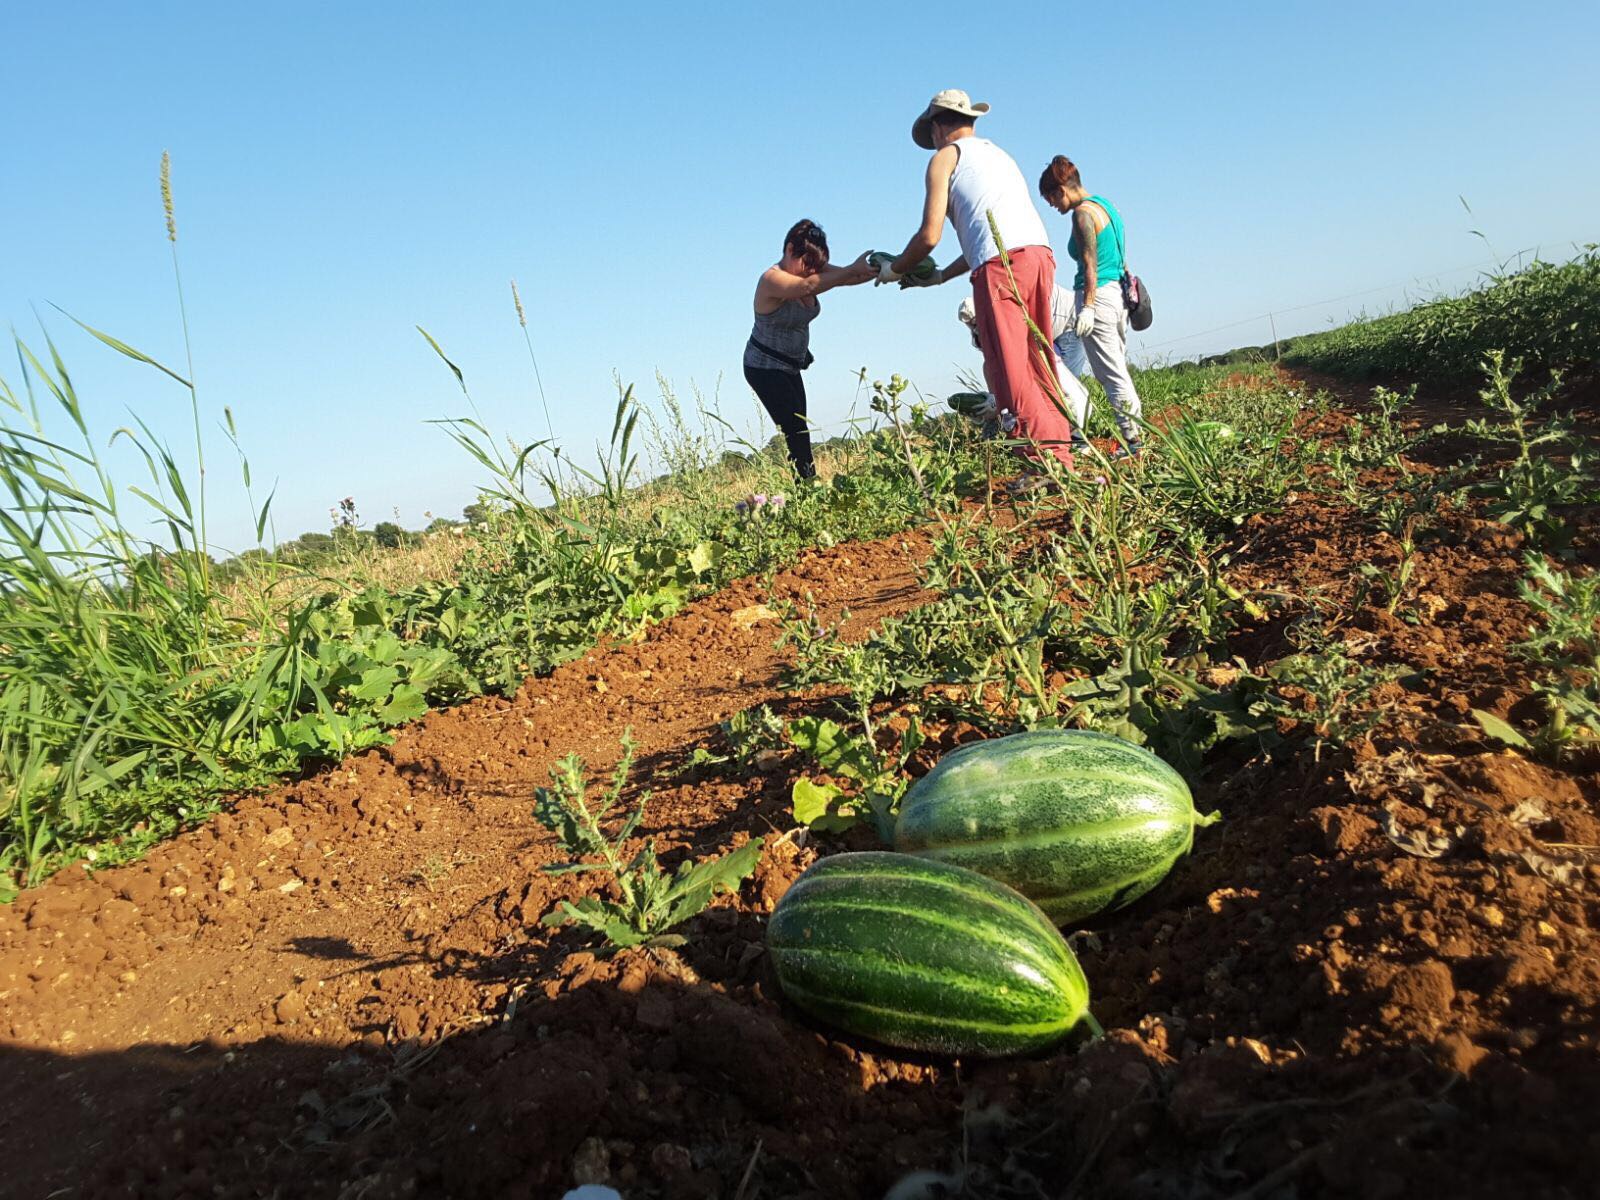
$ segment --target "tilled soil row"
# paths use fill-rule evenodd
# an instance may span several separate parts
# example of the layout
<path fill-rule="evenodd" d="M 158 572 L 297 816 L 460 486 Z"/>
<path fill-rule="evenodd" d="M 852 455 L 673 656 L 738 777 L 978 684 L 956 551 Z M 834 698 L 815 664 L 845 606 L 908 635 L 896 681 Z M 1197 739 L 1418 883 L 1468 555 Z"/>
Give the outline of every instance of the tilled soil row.
<path fill-rule="evenodd" d="M 12 1078 L 0 1114 L 17 1194 L 295 1196 L 549 1196 L 578 1181 L 609 1181 L 628 1197 L 874 1197 L 918 1170 L 972 1196 L 1587 1196 L 1600 1158 L 1590 1115 L 1600 1097 L 1600 961 L 1590 936 L 1599 914 L 1600 776 L 1587 761 L 1549 766 L 1497 748 L 1470 717 L 1472 707 L 1514 718 L 1529 713 L 1529 669 L 1507 653 L 1527 626 L 1518 535 L 1464 512 L 1440 518 L 1419 557 L 1408 623 L 1359 598 L 1359 563 L 1393 567 L 1399 547 L 1358 514 L 1309 494 L 1239 530 L 1231 569 L 1235 583 L 1331 613 L 1328 636 L 1364 662 L 1413 668 L 1373 696 L 1387 718 L 1369 742 L 1319 748 L 1292 719 L 1272 755 L 1241 744 L 1219 755 L 1196 799 L 1225 817 L 1152 895 L 1075 937 L 1107 1037 L 1020 1061 L 959 1063 L 887 1053 L 810 1026 L 781 1004 L 762 949 L 765 915 L 819 848 L 791 832 L 792 755 L 760 772 L 671 773 L 722 715 L 775 696 L 774 626 L 753 609 L 771 596 L 748 581 L 693 607 L 639 644 L 594 655 L 501 701 L 434 715 L 391 747 L 269 796 L 119 872 L 53 881 L 0 918 L 0 977 Z M 647 824 L 668 854 L 701 857 L 764 834 L 768 847 L 755 878 L 690 924 L 685 948 L 596 957 L 576 935 L 535 925 L 573 880 L 539 873 L 554 851 L 527 812 L 531 789 L 567 749 L 608 765 L 628 724 L 642 743 L 636 779 L 656 789 Z M 912 565 L 927 543 L 910 536 L 809 555 L 773 592 L 852 608 L 859 628 L 918 602 Z M 1253 668 L 1289 653 L 1284 619 L 1273 614 L 1235 633 L 1232 648 Z M 972 731 L 940 726 L 918 769 Z M 821 701 L 787 697 L 784 712 L 822 711 Z"/>

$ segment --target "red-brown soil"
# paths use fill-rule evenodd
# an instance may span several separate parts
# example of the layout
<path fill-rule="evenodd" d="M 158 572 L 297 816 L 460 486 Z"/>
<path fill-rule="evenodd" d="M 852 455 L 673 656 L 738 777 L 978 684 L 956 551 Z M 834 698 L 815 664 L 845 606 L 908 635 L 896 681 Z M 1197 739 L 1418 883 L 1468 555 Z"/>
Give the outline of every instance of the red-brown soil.
<path fill-rule="evenodd" d="M 761 701 L 790 716 L 826 709 L 826 697 L 782 695 L 775 623 L 750 607 L 812 593 L 825 616 L 849 608 L 855 632 L 923 601 L 914 569 L 929 544 L 919 533 L 810 553 L 771 585 L 745 580 L 652 630 L 644 642 L 600 650 L 501 700 L 432 715 L 387 747 L 261 797 L 154 851 L 145 862 L 91 876 L 74 868 L 0 911 L 0 1127 L 7 1196 L 556 1196 L 576 1182 L 605 1181 L 635 1197 L 876 1197 L 915 1171 L 945 1174 L 916 1195 L 1183 1197 L 1594 1196 L 1600 1168 L 1600 961 L 1590 931 L 1600 919 L 1600 776 L 1591 762 L 1544 765 L 1487 741 L 1469 709 L 1527 715 L 1529 671 L 1506 652 L 1527 627 L 1519 537 L 1466 511 L 1445 513 L 1425 540 L 1405 621 L 1357 599 L 1356 563 L 1394 566 L 1395 541 L 1335 502 L 1306 496 L 1238 531 L 1231 578 L 1294 609 L 1315 593 L 1352 656 L 1416 669 L 1375 696 L 1387 717 L 1369 741 L 1315 751 L 1303 728 L 1270 758 L 1223 750 L 1197 799 L 1225 816 L 1151 896 L 1075 938 L 1107 1037 L 1020 1061 L 964 1062 L 901 1056 L 812 1027 L 781 1003 L 761 949 L 765 915 L 820 847 L 794 834 L 787 795 L 803 765 L 790 754 L 760 773 L 717 767 L 676 775 L 696 745 L 719 746 L 717 720 Z M 551 762 L 572 750 L 609 769 L 626 726 L 641 744 L 633 779 L 654 789 L 645 824 L 669 864 L 765 837 L 768 849 L 753 880 L 688 925 L 685 948 L 596 956 L 575 933 L 536 924 L 555 901 L 596 885 L 540 872 L 561 856 L 530 810 Z M 1254 667 L 1289 652 L 1284 613 L 1239 632 L 1233 648 Z"/>

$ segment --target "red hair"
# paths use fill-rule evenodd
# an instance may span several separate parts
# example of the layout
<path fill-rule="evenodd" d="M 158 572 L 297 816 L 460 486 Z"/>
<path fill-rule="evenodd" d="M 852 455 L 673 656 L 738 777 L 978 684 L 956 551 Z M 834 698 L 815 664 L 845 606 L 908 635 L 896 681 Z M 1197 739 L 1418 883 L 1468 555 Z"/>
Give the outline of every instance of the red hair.
<path fill-rule="evenodd" d="M 812 270 L 819 270 L 829 260 L 829 251 L 825 233 L 813 220 L 801 219 L 788 231 L 784 243 L 784 252 L 796 256 Z"/>
<path fill-rule="evenodd" d="M 1040 177 L 1039 186 L 1040 194 L 1047 199 L 1058 190 L 1074 190 L 1082 187 L 1079 169 L 1071 160 L 1060 154 L 1053 158 Z"/>

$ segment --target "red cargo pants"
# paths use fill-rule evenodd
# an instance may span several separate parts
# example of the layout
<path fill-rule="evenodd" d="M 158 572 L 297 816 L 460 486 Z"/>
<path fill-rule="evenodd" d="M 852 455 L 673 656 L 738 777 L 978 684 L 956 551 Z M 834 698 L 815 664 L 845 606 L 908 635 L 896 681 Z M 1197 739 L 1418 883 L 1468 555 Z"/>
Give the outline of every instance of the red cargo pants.
<path fill-rule="evenodd" d="M 1072 466 L 1070 422 L 1057 403 L 1060 392 L 1048 348 L 1039 345 L 1029 328 L 1023 309 L 1048 340 L 1053 327 L 1052 302 L 1055 286 L 1055 260 L 1048 246 L 1027 246 L 1009 252 L 1012 272 L 1023 303 L 1019 307 L 1001 258 L 995 257 L 972 272 L 977 329 L 984 360 L 985 379 L 999 406 L 1017 418 L 1017 435 L 1035 445 L 1019 451 L 1030 460 L 1038 457 L 1039 451 L 1052 454 L 1068 467 Z"/>

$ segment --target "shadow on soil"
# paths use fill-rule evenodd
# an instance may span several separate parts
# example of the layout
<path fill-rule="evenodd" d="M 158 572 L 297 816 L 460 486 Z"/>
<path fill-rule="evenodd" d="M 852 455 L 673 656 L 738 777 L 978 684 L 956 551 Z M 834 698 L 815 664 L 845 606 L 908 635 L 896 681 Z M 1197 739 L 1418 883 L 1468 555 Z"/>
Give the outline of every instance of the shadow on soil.
<path fill-rule="evenodd" d="M 1600 1164 L 1600 1140 L 1572 1125 L 1600 1101 L 1600 1065 L 1573 1050 L 1552 1048 L 1533 1069 L 1493 1054 L 1467 1078 L 1443 1069 L 1422 1045 L 1349 1058 L 1325 1048 L 1269 1066 L 1246 1039 L 1226 1039 L 1174 1062 L 1159 1031 L 1114 1030 L 1102 1041 L 1030 1059 L 968 1064 L 881 1055 L 871 1046 L 834 1039 L 779 1005 L 763 959 L 728 960 L 757 918 L 722 908 L 705 914 L 688 961 L 666 952 L 570 953 L 492 1020 L 338 1047 L 271 1038 L 238 1045 L 151 1046 L 83 1057 L 0 1048 L 11 1112 L 4 1119 L 9 1195 L 296 1197 L 557 1196 L 574 1182 L 607 1180 L 629 1200 L 647 1197 L 877 1197 L 917 1170 L 945 1176 L 926 1197 L 1103 1196 L 1211 1200 L 1227 1197 L 1482 1195 L 1513 1180 L 1511 1195 L 1580 1197 Z M 457 962 L 452 971 L 478 978 L 530 977 L 528 955 Z M 60 1128 L 95 1128 L 92 1141 L 64 1142 Z M 1543 1012 L 1551 1000 L 1536 989 L 1524 1001 Z"/>

